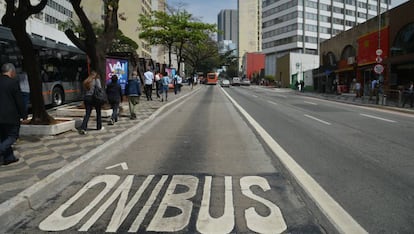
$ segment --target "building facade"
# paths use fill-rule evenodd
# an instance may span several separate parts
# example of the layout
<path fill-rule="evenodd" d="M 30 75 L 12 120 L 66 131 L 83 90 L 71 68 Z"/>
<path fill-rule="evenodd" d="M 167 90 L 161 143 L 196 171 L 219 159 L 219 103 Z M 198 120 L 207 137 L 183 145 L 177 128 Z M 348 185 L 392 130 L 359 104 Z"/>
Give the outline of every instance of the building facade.
<path fill-rule="evenodd" d="M 389 0 L 298 0 L 286 1 L 264 0 L 262 17 L 263 25 L 263 43 L 262 48 L 268 60 L 266 70 L 272 75 L 278 73 L 271 67 L 275 67 L 274 62 L 280 57 L 290 52 L 318 55 L 320 50 L 319 45 L 323 41 L 366 21 L 378 15 L 378 12 L 385 12 L 390 8 Z"/>
<path fill-rule="evenodd" d="M 138 21 L 140 14 L 147 15 L 151 13 L 152 9 L 151 0 L 133 1 L 124 0 L 120 0 L 119 3 L 118 13 L 119 17 L 118 20 L 119 30 L 121 30 L 125 36 L 130 38 L 137 43 L 139 47 L 137 51 L 139 57 L 147 58 L 151 58 L 152 53 L 150 44 L 144 40 L 139 38 L 139 28 Z M 82 1 L 81 3 L 84 10 L 90 21 L 93 22 L 103 23 L 103 18 L 104 12 L 103 1 Z"/>
<path fill-rule="evenodd" d="M 369 95 L 371 80 L 378 80 L 381 85 L 381 91 L 392 99 L 397 99 L 400 91 L 406 87 L 409 82 L 414 80 L 414 36 L 414 1 L 409 1 L 382 14 L 381 17 L 375 17 L 366 22 L 321 43 L 321 54 L 320 59 L 321 65 L 318 74 L 314 79 L 318 84 L 316 89 L 322 92 L 332 92 L 335 90 L 332 84 L 335 79 L 340 87 L 339 92 L 353 92 L 353 80 L 362 84 L 364 95 Z"/>
<path fill-rule="evenodd" d="M 74 14 L 73 9 L 71 3 L 67 0 L 49 0 L 46 6 L 43 11 L 38 14 L 30 16 L 26 23 L 26 29 L 27 33 L 34 37 L 49 41 L 73 46 L 73 44 L 61 30 L 60 32 L 58 25 L 63 22 L 65 22 L 73 18 Z M 4 15 L 6 11 L 6 4 L 5 0 L 0 0 L 0 18 Z M 40 1 L 33 1 L 33 4 L 36 4 Z"/>
<path fill-rule="evenodd" d="M 243 71 L 242 65 L 242 61 L 243 57 L 246 53 L 253 52 L 258 52 L 262 51 L 262 21 L 261 10 L 262 0 L 248 0 L 250 1 L 242 0 L 238 0 L 238 17 L 239 21 L 238 28 L 238 48 L 239 66 Z"/>
<path fill-rule="evenodd" d="M 224 9 L 226 10 L 221 10 L 218 15 L 217 22 L 218 32 L 219 30 L 218 37 L 218 42 L 226 40 L 229 40 L 236 44 L 238 43 L 238 11 L 233 9 Z"/>

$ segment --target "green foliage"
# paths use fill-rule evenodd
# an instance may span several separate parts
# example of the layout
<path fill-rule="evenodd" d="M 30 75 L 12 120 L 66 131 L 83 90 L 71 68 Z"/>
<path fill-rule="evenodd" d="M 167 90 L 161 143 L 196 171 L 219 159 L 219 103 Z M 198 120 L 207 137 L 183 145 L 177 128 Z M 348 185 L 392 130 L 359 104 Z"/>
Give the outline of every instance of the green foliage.
<path fill-rule="evenodd" d="M 175 50 L 177 55 L 178 61 L 183 61 L 183 51 L 185 44 L 197 44 L 209 37 L 209 34 L 216 31 L 215 25 L 192 21 L 192 15 L 185 11 L 176 11 L 172 14 L 167 14 L 166 12 L 154 11 L 149 15 L 141 15 L 138 21 L 141 27 L 141 32 L 138 37 L 146 39 L 150 45 L 164 45 L 169 51 L 169 63 L 171 66 L 171 53 Z"/>
<path fill-rule="evenodd" d="M 139 46 L 138 45 L 135 41 L 130 38 L 126 36 L 118 29 L 117 33 L 116 31 L 116 36 L 111 46 L 110 52 L 133 52 L 137 50 Z M 77 24 L 72 20 L 70 19 L 64 22 L 63 22 L 58 25 L 59 29 L 63 31 L 67 29 L 71 29 L 75 32 L 79 34 L 79 38 L 81 39 L 85 39 L 85 33 L 84 29 L 81 24 Z M 104 26 L 93 21 L 92 26 L 92 27 L 97 36 L 98 37 L 103 34 L 104 30 Z"/>
<path fill-rule="evenodd" d="M 264 77 L 266 80 L 273 81 L 275 80 L 275 77 L 272 75 L 267 75 Z"/>

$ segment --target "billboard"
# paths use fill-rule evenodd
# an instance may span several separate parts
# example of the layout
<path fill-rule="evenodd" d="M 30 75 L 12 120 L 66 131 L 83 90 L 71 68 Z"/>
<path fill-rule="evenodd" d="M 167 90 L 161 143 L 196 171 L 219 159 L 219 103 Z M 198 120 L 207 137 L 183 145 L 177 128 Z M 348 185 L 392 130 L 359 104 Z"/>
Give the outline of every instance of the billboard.
<path fill-rule="evenodd" d="M 118 82 L 121 86 L 123 94 L 124 92 L 125 94 L 125 87 L 127 83 L 128 79 L 128 60 L 124 59 L 114 58 L 107 58 L 106 61 L 106 82 L 107 84 L 111 82 L 111 76 L 113 75 L 117 75 L 118 77 Z"/>

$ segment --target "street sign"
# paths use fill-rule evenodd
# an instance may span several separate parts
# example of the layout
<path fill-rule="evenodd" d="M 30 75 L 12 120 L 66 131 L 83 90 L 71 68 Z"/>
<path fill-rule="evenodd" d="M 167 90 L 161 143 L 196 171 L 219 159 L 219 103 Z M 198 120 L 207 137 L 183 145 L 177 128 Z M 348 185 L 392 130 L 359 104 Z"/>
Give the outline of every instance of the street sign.
<path fill-rule="evenodd" d="M 377 63 L 381 63 L 383 61 L 381 57 L 379 56 L 377 56 L 376 61 Z"/>
<path fill-rule="evenodd" d="M 376 51 L 376 55 L 379 56 L 381 56 L 383 52 L 382 49 L 377 49 Z"/>
<path fill-rule="evenodd" d="M 379 64 L 376 64 L 374 67 L 374 69 L 375 73 L 380 74 L 384 71 L 384 69 L 383 65 Z"/>

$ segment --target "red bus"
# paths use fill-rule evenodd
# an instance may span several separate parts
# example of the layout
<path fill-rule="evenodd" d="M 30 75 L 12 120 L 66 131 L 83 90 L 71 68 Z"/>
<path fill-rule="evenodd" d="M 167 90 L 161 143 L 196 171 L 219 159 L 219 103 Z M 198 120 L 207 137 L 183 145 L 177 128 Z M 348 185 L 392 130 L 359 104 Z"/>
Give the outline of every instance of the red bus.
<path fill-rule="evenodd" d="M 216 85 L 218 81 L 218 73 L 207 73 L 207 79 L 206 84 Z"/>

